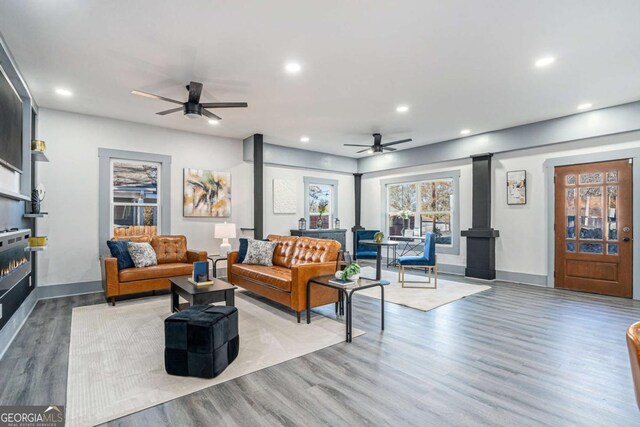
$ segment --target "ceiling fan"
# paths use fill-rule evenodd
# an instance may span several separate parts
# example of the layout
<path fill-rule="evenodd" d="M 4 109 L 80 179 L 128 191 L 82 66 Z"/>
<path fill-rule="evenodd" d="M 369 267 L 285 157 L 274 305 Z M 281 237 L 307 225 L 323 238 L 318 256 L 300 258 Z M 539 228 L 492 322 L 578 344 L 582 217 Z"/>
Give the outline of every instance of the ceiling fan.
<path fill-rule="evenodd" d="M 207 110 L 211 108 L 244 108 L 249 105 L 245 102 L 228 102 L 206 103 L 200 103 L 200 99 L 203 87 L 202 83 L 191 81 L 186 87 L 189 93 L 188 100 L 184 102 L 137 90 L 132 90 L 132 94 L 165 101 L 181 105 L 181 107 L 174 108 L 156 113 L 159 115 L 165 115 L 181 111 L 183 111 L 184 116 L 191 119 L 196 119 L 204 116 L 214 120 L 220 120 L 222 118 Z"/>
<path fill-rule="evenodd" d="M 396 148 L 391 148 L 390 146 L 412 141 L 411 138 L 386 143 L 382 145 L 382 135 L 378 133 L 374 133 L 373 136 L 374 140 L 374 144 L 370 146 L 369 145 L 355 144 L 345 144 L 343 146 L 368 147 L 364 149 L 357 152 L 358 153 L 368 152 L 373 154 L 374 153 L 382 153 L 386 150 L 387 151 L 396 151 Z"/>

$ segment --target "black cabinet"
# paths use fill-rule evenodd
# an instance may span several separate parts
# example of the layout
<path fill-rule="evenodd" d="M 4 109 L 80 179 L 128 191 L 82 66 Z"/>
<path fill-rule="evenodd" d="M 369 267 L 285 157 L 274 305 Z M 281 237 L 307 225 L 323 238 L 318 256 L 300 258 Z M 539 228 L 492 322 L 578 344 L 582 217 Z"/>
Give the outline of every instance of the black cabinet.
<path fill-rule="evenodd" d="M 306 237 L 324 239 L 335 240 L 339 242 L 343 250 L 346 250 L 346 229 L 316 229 L 314 230 L 290 230 L 292 236 L 302 236 Z"/>

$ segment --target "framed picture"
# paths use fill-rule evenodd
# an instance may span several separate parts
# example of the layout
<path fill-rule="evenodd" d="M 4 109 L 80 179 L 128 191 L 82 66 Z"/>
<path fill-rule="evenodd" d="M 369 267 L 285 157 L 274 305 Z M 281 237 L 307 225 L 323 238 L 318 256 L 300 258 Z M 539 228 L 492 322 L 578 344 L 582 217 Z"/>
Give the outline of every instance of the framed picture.
<path fill-rule="evenodd" d="M 183 217 L 202 217 L 223 218 L 230 217 L 231 213 L 231 177 L 230 173 L 196 169 L 184 168 L 184 175 L 183 198 Z"/>
<path fill-rule="evenodd" d="M 521 205 L 526 204 L 526 170 L 522 170 L 518 171 L 507 171 L 507 205 Z"/>
<path fill-rule="evenodd" d="M 295 180 L 273 178 L 273 214 L 295 214 L 297 207 L 297 186 Z"/>

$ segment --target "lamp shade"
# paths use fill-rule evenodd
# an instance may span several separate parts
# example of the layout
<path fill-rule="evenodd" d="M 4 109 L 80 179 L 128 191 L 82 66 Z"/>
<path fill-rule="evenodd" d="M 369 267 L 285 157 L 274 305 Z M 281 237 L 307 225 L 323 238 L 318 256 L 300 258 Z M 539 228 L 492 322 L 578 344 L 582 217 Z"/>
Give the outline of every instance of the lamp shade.
<path fill-rule="evenodd" d="M 215 228 L 214 237 L 223 239 L 234 238 L 236 237 L 236 228 L 235 224 L 224 222 L 226 223 L 219 223 L 215 224 Z"/>

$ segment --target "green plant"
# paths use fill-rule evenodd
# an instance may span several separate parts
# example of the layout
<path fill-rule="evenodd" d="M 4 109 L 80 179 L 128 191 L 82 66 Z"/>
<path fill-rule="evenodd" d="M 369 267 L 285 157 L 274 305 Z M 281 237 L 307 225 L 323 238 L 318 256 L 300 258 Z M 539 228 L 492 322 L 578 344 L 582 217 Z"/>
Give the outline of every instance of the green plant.
<path fill-rule="evenodd" d="M 375 242 L 380 243 L 384 238 L 384 234 L 382 232 L 379 232 L 375 233 L 373 238 Z"/>
<path fill-rule="evenodd" d="M 409 210 L 403 210 L 399 212 L 398 212 L 397 216 L 405 220 L 406 220 L 413 216 L 413 212 Z"/>
<path fill-rule="evenodd" d="M 320 217 L 322 217 L 326 211 L 328 206 L 328 201 L 326 200 L 321 200 L 318 204 L 318 212 Z"/>
<path fill-rule="evenodd" d="M 360 273 L 361 269 L 359 265 L 356 263 L 351 263 L 350 265 L 345 268 L 342 272 L 342 280 L 347 280 L 351 277 L 359 273 Z"/>

